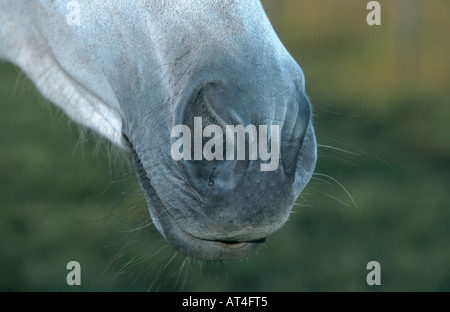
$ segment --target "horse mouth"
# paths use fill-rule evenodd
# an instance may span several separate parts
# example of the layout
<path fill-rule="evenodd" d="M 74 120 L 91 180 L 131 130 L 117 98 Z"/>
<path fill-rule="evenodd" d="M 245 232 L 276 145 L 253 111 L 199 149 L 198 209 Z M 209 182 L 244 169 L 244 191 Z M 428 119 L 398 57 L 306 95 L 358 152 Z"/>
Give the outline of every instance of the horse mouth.
<path fill-rule="evenodd" d="M 248 241 L 222 240 L 205 239 L 197 237 L 187 232 L 171 215 L 168 208 L 164 204 L 156 193 L 135 149 L 129 139 L 124 134 L 123 136 L 131 152 L 136 172 L 142 189 L 146 198 L 152 219 L 156 227 L 170 245 L 182 254 L 204 260 L 232 260 L 244 258 L 258 251 L 264 244 L 266 238 Z"/>
<path fill-rule="evenodd" d="M 232 249 L 236 249 L 248 247 L 247 246 L 251 243 L 247 242 L 237 242 L 217 241 L 218 244 L 222 244 L 224 247 Z"/>
<path fill-rule="evenodd" d="M 244 258 L 254 253 L 260 249 L 265 242 L 265 238 L 251 241 L 234 241 L 212 240 L 203 239 L 190 234 L 172 217 L 157 195 L 153 187 L 148 186 L 149 180 L 146 174 L 143 176 L 139 175 L 139 179 L 143 185 L 147 185 L 144 190 L 148 202 L 149 208 L 153 221 L 160 232 L 171 246 L 181 253 L 198 259 L 207 260 L 234 260 Z M 158 216 L 156 220 L 154 216 Z"/>

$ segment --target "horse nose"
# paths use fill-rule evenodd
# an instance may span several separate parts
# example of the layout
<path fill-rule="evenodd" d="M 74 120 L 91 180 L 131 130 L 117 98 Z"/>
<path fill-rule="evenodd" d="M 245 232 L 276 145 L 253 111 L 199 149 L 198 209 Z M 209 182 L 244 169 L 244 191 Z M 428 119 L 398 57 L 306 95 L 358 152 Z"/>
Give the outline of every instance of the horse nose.
<path fill-rule="evenodd" d="M 254 152 L 257 142 L 257 134 L 254 125 L 249 125 L 249 116 L 235 108 L 239 97 L 236 90 L 228 89 L 217 83 L 209 83 L 200 88 L 190 100 L 183 114 L 182 123 L 190 132 L 190 136 L 183 136 L 182 159 L 182 167 L 186 177 L 193 188 L 201 194 L 207 197 L 214 193 L 224 193 L 233 190 L 236 186 L 236 171 L 242 172 L 248 169 L 251 164 L 251 160 L 256 158 Z"/>
<path fill-rule="evenodd" d="M 277 171 L 281 165 L 281 170 L 289 176 L 295 173 L 298 153 L 303 141 L 311 120 L 311 109 L 310 104 L 300 85 L 294 82 L 292 87 L 277 96 L 268 96 L 266 92 L 268 87 L 251 85 L 246 90 L 235 86 L 227 86 L 223 84 L 214 82 L 203 85 L 191 98 L 181 114 L 181 122 L 189 134 L 172 146 L 172 151 L 179 152 L 183 149 L 177 160 L 184 158 L 194 167 L 197 177 L 202 177 L 208 186 L 215 186 L 214 178 L 223 168 L 229 172 L 233 169 L 239 172 L 252 168 L 261 171 Z M 175 131 L 172 136 L 177 139 L 179 132 Z"/>
<path fill-rule="evenodd" d="M 177 154 L 187 183 L 202 203 L 198 209 L 207 219 L 200 227 L 202 231 L 190 234 L 203 239 L 226 241 L 244 241 L 261 239 L 271 234 L 284 224 L 299 192 L 295 191 L 296 167 L 299 152 L 309 123 L 310 113 L 309 103 L 300 100 L 299 89 L 290 96 L 267 100 L 263 97 L 254 97 L 255 89 L 251 94 L 239 88 L 231 88 L 219 83 L 209 83 L 200 88 L 189 101 L 182 115 L 183 128 L 190 131 L 188 136 L 183 131 L 183 138 L 179 137 L 177 131 L 173 132 L 175 141 L 172 150 L 173 154 Z"/>

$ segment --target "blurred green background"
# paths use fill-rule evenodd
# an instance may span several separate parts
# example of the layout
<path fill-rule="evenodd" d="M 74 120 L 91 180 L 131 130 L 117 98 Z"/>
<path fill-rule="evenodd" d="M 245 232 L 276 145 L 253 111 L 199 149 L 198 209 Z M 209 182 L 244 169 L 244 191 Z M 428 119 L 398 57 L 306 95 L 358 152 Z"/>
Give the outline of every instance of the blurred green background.
<path fill-rule="evenodd" d="M 379 1 L 382 7 L 381 26 L 367 26 L 366 0 L 265 0 L 263 4 L 281 40 L 299 63 L 306 75 L 306 89 L 314 107 L 319 157 L 316 174 L 299 199 L 290 220 L 284 228 L 268 239 L 262 251 L 241 261 L 225 262 L 204 262 L 187 258 L 174 252 L 149 223 L 147 208 L 139 189 L 129 159 L 89 133 L 81 136 L 79 129 L 50 104 L 45 102 L 24 75 L 10 64 L 0 63 L 0 291 L 135 291 L 158 290 L 229 291 L 450 291 L 450 141 L 449 137 L 450 103 L 450 2 L 446 0 L 401 0 Z M 66 283 L 66 263 L 75 259 L 81 263 L 81 287 L 69 287 Z M 368 286 L 366 264 L 373 259 L 381 264 L 381 286 Z"/>

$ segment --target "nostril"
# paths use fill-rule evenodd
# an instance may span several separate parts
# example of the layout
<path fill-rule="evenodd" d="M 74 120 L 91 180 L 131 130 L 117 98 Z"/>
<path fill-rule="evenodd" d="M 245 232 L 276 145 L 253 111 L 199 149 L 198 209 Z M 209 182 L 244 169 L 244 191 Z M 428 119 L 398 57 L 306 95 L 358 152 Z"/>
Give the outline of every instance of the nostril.
<path fill-rule="evenodd" d="M 212 82 L 204 85 L 192 94 L 186 105 L 180 112 L 181 127 L 186 130 L 176 130 L 172 135 L 173 139 L 172 147 L 178 157 L 173 158 L 178 161 L 188 183 L 195 189 L 196 193 L 205 198 L 215 195 L 220 195 L 219 192 L 231 191 L 236 185 L 239 176 L 236 172 L 245 172 L 249 162 L 242 161 L 237 164 L 233 161 L 229 161 L 227 153 L 236 154 L 234 149 L 227 147 L 227 125 L 234 125 L 240 122 L 236 119 L 233 107 L 239 98 L 235 96 L 235 91 L 228 89 L 222 83 Z"/>
<path fill-rule="evenodd" d="M 226 109 L 227 105 L 223 105 L 227 96 L 227 92 L 223 86 L 217 83 L 209 83 L 204 86 L 195 94 L 184 113 L 184 124 L 190 126 L 192 130 L 194 125 L 193 122 L 195 117 L 202 117 L 202 124 L 203 128 L 209 125 L 217 125 L 225 131 L 225 127 L 232 119 L 230 112 Z"/>
<path fill-rule="evenodd" d="M 191 132 L 189 137 L 191 149 L 191 159 L 199 162 L 208 163 L 214 159 L 222 160 L 226 158 L 226 142 L 225 140 L 226 126 L 237 122 L 233 118 L 234 115 L 230 106 L 232 99 L 227 99 L 227 97 L 232 91 L 226 92 L 224 85 L 216 83 L 209 83 L 200 88 L 191 98 L 187 105 L 181 113 L 182 119 L 182 125 L 185 125 Z"/>

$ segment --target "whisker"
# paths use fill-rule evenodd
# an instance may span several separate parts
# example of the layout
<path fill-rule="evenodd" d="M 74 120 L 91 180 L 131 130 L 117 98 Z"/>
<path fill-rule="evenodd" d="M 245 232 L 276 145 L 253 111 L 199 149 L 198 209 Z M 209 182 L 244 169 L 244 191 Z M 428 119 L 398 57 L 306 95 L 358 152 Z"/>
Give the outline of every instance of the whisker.
<path fill-rule="evenodd" d="M 385 164 L 389 166 L 391 164 L 379 156 L 375 154 L 368 152 L 364 152 L 365 154 L 370 155 L 377 159 Z"/>
<path fill-rule="evenodd" d="M 332 177 L 328 175 L 319 173 L 313 173 L 313 175 L 317 175 L 320 176 L 325 177 L 333 181 L 341 187 L 351 200 L 353 204 L 356 208 L 359 208 L 355 201 L 349 192 L 339 181 Z"/>
<path fill-rule="evenodd" d="M 125 233 L 131 233 L 140 231 L 153 225 L 154 224 L 153 221 L 144 220 L 144 224 L 132 229 L 128 230 L 123 230 L 120 232 Z"/>
<path fill-rule="evenodd" d="M 351 207 L 350 205 L 346 203 L 341 200 L 338 199 L 338 198 L 331 195 L 325 192 L 321 191 L 318 191 L 321 193 L 335 200 L 349 208 Z"/>
<path fill-rule="evenodd" d="M 164 270 L 166 269 L 169 264 L 173 261 L 178 254 L 178 252 L 175 252 L 171 258 L 170 259 L 170 260 L 166 262 L 166 264 L 161 268 Z"/>
<path fill-rule="evenodd" d="M 324 183 L 328 185 L 332 185 L 332 183 L 323 179 L 317 178 L 313 176 L 311 179 L 311 181 L 314 180 L 316 180 Z M 320 184 L 318 183 L 309 183 L 312 184 Z"/>
<path fill-rule="evenodd" d="M 319 147 L 331 149 L 335 150 L 352 155 L 358 156 L 362 156 L 361 155 L 360 153 L 353 152 L 339 148 L 327 145 L 317 144 L 317 147 Z"/>

